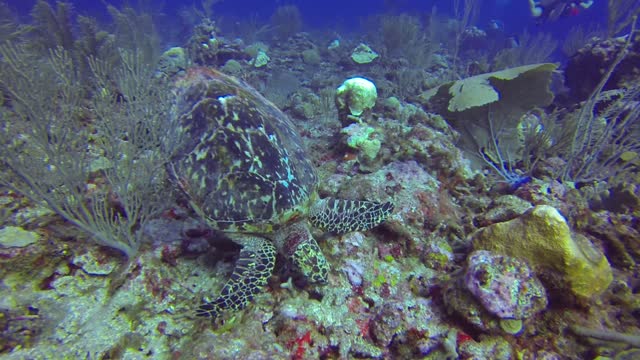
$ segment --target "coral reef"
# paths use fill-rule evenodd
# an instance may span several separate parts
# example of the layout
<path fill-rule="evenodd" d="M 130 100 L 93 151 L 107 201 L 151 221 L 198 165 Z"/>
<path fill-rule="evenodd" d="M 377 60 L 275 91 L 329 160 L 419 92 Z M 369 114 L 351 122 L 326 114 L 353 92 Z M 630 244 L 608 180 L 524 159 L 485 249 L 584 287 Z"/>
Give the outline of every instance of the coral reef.
<path fill-rule="evenodd" d="M 104 17 L 85 17 L 83 4 L 37 2 L 30 16 L 15 15 L 5 3 L 0 4 L 0 120 L 0 357 L 23 359 L 517 359 L 630 359 L 638 357 L 640 231 L 639 138 L 638 33 L 594 39 L 562 65 L 546 63 L 558 39 L 540 28 L 513 38 L 514 30 L 495 19 L 487 26 L 476 20 L 478 1 L 454 1 L 454 18 L 435 7 L 420 16 L 391 11 L 366 17 L 359 26 L 317 28 L 304 4 L 273 7 L 271 13 L 229 15 L 215 0 L 172 11 L 144 1 L 132 8 L 98 3 Z M 250 105 L 215 131 L 226 139 L 203 137 L 216 151 L 182 152 L 185 159 L 207 160 L 236 149 L 256 169 L 294 162 L 291 153 L 266 156 L 265 143 L 277 137 L 298 143 L 317 178 L 318 203 L 341 208 L 326 197 L 394 203 L 394 210 L 382 226 L 339 234 L 276 222 L 258 234 L 280 246 L 315 237 L 312 256 L 293 256 L 287 251 L 263 264 L 248 260 L 246 242 L 234 243 L 225 232 L 203 220 L 202 201 L 193 192 L 203 184 L 183 171 L 168 177 L 167 157 L 175 154 L 176 132 L 162 120 L 184 113 L 174 99 L 193 74 L 211 73 L 205 66 L 235 77 L 234 85 L 214 97 L 191 97 L 182 103 L 202 105 L 202 118 L 210 125 L 252 92 L 266 97 L 259 109 Z M 239 263 L 259 267 L 261 289 L 237 311 L 230 311 L 213 321 L 195 316 L 199 304 L 212 302 L 211 294 L 232 294 L 239 277 L 233 267 Z M 243 198 L 238 205 L 259 204 L 267 211 L 270 196 L 289 199 L 292 172 L 255 170 L 251 175 L 284 179 L 276 191 Z M 258 114 L 272 125 L 275 117 L 291 123 L 283 136 L 268 126 L 248 125 L 247 119 Z M 635 27 L 631 12 L 618 15 L 609 32 Z M 353 78 L 368 79 L 365 89 L 340 85 Z M 239 158 L 227 157 L 216 166 L 229 170 Z M 320 264 L 323 284 L 307 276 Z M 206 208 L 206 212 L 239 209 L 235 206 Z M 239 189 L 246 182 L 233 181 L 229 189 Z M 213 189 L 204 185 L 200 197 L 210 195 Z M 304 210 L 288 220 L 304 221 Z M 207 177 L 221 170 L 208 168 Z"/>
<path fill-rule="evenodd" d="M 376 138 L 375 133 L 375 129 L 365 125 L 354 123 L 342 129 L 341 133 L 347 135 L 346 142 L 348 146 L 362 153 L 364 157 L 363 162 L 370 162 L 374 160 L 380 151 L 382 144 L 380 139 Z"/>
<path fill-rule="evenodd" d="M 367 79 L 359 77 L 356 77 L 345 80 L 343 83 L 336 91 L 336 104 L 341 120 L 344 125 L 348 125 L 352 121 L 360 119 L 364 112 L 374 107 L 377 99 L 377 89 L 374 83 Z"/>

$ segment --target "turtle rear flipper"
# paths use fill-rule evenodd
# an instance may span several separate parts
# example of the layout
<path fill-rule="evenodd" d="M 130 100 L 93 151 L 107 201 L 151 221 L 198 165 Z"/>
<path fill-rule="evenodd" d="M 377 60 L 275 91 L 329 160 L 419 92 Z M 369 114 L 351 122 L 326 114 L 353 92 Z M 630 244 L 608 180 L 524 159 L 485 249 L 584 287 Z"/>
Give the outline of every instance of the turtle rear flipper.
<path fill-rule="evenodd" d="M 217 318 L 223 311 L 237 311 L 245 308 L 252 299 L 254 295 L 262 291 L 272 273 L 275 264 L 276 250 L 273 244 L 268 240 L 260 237 L 231 234 L 233 241 L 243 246 L 231 276 L 223 288 L 218 298 L 211 302 L 203 302 L 196 312 L 196 316 Z"/>
<path fill-rule="evenodd" d="M 309 218 L 310 223 L 314 226 L 333 233 L 342 233 L 367 230 L 376 226 L 381 223 L 390 215 L 393 210 L 393 204 L 388 202 L 382 203 L 366 201 L 359 201 L 329 198 L 317 201 L 310 209 Z"/>

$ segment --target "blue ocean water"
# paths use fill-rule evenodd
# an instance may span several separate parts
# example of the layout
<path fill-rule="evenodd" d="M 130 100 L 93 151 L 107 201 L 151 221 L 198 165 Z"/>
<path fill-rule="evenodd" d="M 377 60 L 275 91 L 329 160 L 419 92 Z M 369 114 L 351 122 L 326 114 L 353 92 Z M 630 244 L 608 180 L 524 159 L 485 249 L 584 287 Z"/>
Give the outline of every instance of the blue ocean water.
<path fill-rule="evenodd" d="M 213 3 L 213 11 L 218 16 L 224 17 L 229 16 L 241 20 L 250 16 L 267 21 L 279 6 L 294 5 L 300 10 L 306 27 L 316 29 L 329 29 L 338 24 L 345 29 L 357 29 L 362 19 L 372 15 L 405 13 L 413 15 L 423 15 L 431 12 L 434 7 L 443 15 L 453 16 L 453 1 L 447 0 L 420 1 L 416 0 L 397 0 L 351 1 L 329 0 L 319 2 L 311 1 L 294 1 L 224 0 Z M 518 34 L 525 30 L 535 33 L 540 31 L 552 33 L 557 40 L 562 40 L 572 26 L 583 24 L 591 26 L 595 24 L 605 27 L 607 2 L 603 0 L 596 0 L 590 9 L 582 11 L 578 16 L 565 17 L 559 21 L 539 24 L 531 17 L 527 0 L 482 0 L 479 13 L 474 24 L 481 28 L 486 27 L 492 19 L 504 22 L 506 32 L 510 34 Z M 129 1 L 116 0 L 105 2 L 118 7 L 126 4 L 141 9 L 150 9 L 170 16 L 176 14 L 181 8 L 200 5 L 200 1 L 163 1 L 159 3 L 150 1 Z M 69 1 L 79 13 L 92 15 L 98 18 L 108 17 L 104 2 L 87 0 L 81 1 Z M 34 0 L 11 0 L 6 3 L 25 16 L 33 6 Z M 162 26 L 172 26 L 170 21 Z"/>

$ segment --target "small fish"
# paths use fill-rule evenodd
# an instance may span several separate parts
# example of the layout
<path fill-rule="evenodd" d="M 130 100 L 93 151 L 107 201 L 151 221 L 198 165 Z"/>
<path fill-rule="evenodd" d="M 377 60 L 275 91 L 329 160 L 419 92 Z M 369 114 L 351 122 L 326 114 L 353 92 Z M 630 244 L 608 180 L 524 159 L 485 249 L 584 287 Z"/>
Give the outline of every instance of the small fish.
<path fill-rule="evenodd" d="M 504 30 L 504 22 L 498 19 L 493 19 L 489 21 L 489 30 L 499 32 L 503 32 Z"/>
<path fill-rule="evenodd" d="M 505 44 L 507 48 L 519 48 L 521 44 L 520 43 L 519 37 L 516 35 L 512 35 L 514 36 L 511 36 L 506 39 L 506 44 Z"/>

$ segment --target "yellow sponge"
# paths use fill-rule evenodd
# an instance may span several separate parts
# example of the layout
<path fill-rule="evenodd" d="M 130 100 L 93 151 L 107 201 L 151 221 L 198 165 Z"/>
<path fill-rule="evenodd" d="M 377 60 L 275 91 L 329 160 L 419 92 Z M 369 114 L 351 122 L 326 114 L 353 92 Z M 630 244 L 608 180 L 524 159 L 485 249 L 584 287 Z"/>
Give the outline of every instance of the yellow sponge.
<path fill-rule="evenodd" d="M 473 235 L 473 249 L 482 249 L 526 260 L 536 270 L 550 270 L 558 273 L 567 284 L 575 295 L 582 298 L 590 298 L 601 293 L 607 289 L 612 280 L 612 271 L 609 263 L 604 254 L 585 237 L 579 234 L 572 234 L 565 218 L 552 206 L 540 205 L 531 209 L 518 218 L 505 222 L 497 223 L 482 229 Z"/>

